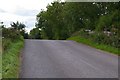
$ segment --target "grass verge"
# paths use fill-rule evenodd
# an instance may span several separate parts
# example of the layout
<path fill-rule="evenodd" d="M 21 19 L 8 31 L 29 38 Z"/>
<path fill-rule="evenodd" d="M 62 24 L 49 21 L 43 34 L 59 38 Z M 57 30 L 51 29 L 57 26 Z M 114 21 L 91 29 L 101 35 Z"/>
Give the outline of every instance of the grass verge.
<path fill-rule="evenodd" d="M 20 51 L 23 46 L 23 41 L 21 40 L 19 41 L 18 41 L 15 43 L 11 43 L 9 49 L 3 53 L 2 58 L 2 78 L 18 78 L 19 69 L 20 65 L 19 56 Z"/>
<path fill-rule="evenodd" d="M 86 44 L 90 46 L 95 47 L 95 48 L 103 50 L 117 55 L 120 55 L 119 51 L 120 53 L 120 50 L 119 49 L 108 45 L 102 44 L 98 44 L 88 39 L 78 36 L 73 36 L 75 37 L 71 37 L 66 40 L 71 40 L 81 43 Z"/>
<path fill-rule="evenodd" d="M 0 80 L 2 79 L 2 52 L 0 50 Z"/>
<path fill-rule="evenodd" d="M 0 80 L 2 79 L 2 39 L 0 35 Z"/>

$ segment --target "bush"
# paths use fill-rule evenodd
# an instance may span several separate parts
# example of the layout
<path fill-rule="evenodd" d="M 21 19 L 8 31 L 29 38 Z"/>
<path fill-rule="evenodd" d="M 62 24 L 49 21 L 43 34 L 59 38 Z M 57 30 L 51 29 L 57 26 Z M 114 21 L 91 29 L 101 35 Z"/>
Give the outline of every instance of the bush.
<path fill-rule="evenodd" d="M 92 38 L 91 36 L 91 39 L 95 42 L 99 44 L 102 43 L 104 43 L 104 40 L 107 36 L 102 33 L 98 32 L 96 33 L 94 33 Z"/>
<path fill-rule="evenodd" d="M 120 48 L 119 43 L 120 45 L 120 41 L 118 36 L 114 35 L 107 36 L 107 35 L 102 32 L 97 32 L 93 34 L 92 34 L 91 38 L 89 39 L 91 39 L 95 42 L 99 44 L 104 44 L 115 47 L 116 48 Z"/>
<path fill-rule="evenodd" d="M 112 45 L 111 46 L 118 48 L 120 48 L 120 38 L 117 36 L 111 36 L 109 40 L 110 41 L 112 42 L 108 44 Z"/>
<path fill-rule="evenodd" d="M 80 36 L 87 38 L 89 37 L 89 33 L 86 31 L 84 30 L 86 29 L 81 29 L 79 32 Z"/>
<path fill-rule="evenodd" d="M 119 36 L 112 34 L 109 36 L 101 31 L 102 32 L 95 32 L 91 34 L 90 35 L 87 31 L 86 33 L 84 29 L 80 30 L 82 31 L 78 31 L 80 32 L 76 34 L 76 32 L 74 36 L 78 35 L 82 37 L 93 41 L 94 42 L 98 44 L 103 44 L 111 46 L 116 48 L 120 48 L 120 47 L 119 43 L 120 45 L 120 40 Z"/>
<path fill-rule="evenodd" d="M 12 41 L 19 40 L 20 39 L 20 35 L 19 31 L 14 30 L 16 29 L 10 28 L 3 28 L 2 31 L 2 36 L 7 39 L 11 39 Z"/>
<path fill-rule="evenodd" d="M 2 43 L 2 49 L 3 51 L 7 51 L 7 50 L 11 44 L 12 43 L 14 43 L 20 40 L 23 41 L 23 36 L 19 34 L 21 33 L 13 28 L 3 28 L 2 31 L 3 29 L 2 34 L 2 38 L 3 36 Z"/>

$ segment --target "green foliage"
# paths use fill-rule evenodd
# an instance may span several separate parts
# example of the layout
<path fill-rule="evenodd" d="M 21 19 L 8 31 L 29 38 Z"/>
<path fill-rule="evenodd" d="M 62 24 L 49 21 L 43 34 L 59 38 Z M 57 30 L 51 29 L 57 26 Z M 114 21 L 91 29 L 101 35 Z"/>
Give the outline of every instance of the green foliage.
<path fill-rule="evenodd" d="M 23 40 L 23 38 L 20 33 L 20 32 L 16 30 L 13 28 L 4 28 L 3 26 L 2 31 L 2 38 L 3 36 L 2 43 L 3 43 L 2 46 L 3 51 L 5 51 L 10 47 L 8 46 L 12 43 L 10 42 L 15 42 L 19 40 Z"/>
<path fill-rule="evenodd" d="M 47 10 L 45 11 L 41 11 L 37 16 L 37 22 L 36 27 L 40 28 L 41 30 L 41 36 L 42 38 L 53 39 L 65 39 L 69 37 L 76 32 L 77 32 L 82 29 L 87 29 L 99 31 L 108 30 L 110 31 L 113 27 L 117 29 L 119 29 L 119 25 L 120 25 L 118 22 L 120 19 L 119 11 L 118 9 L 119 3 L 100 3 L 86 2 L 88 3 L 81 2 L 76 3 L 72 2 L 72 3 L 67 2 L 63 3 L 59 2 L 53 2 L 52 4 L 47 6 Z"/>
<path fill-rule="evenodd" d="M 10 44 L 11 44 L 11 40 L 9 39 L 2 39 L 2 47 L 3 49 L 2 50 L 4 51 L 8 49 Z"/>
<path fill-rule="evenodd" d="M 19 34 L 23 36 L 25 40 L 26 39 L 28 38 L 28 33 L 25 32 L 25 29 L 26 25 L 22 23 L 17 21 L 16 23 L 14 22 L 13 21 L 11 25 L 10 23 L 12 29 L 14 29 L 14 31 L 19 32 L 16 34 Z M 12 35 L 13 35 L 13 34 L 12 33 Z"/>
<path fill-rule="evenodd" d="M 19 40 L 23 41 L 23 37 L 21 35 L 19 39 L 15 39 L 13 40 L 10 38 L 3 38 L 2 41 L 2 48 L 4 54 L 4 50 L 5 51 L 10 48 L 11 43 L 14 42 L 15 43 Z"/>
<path fill-rule="evenodd" d="M 101 44 L 103 42 L 104 44 L 104 39 L 108 38 L 108 36 L 107 36 L 103 33 L 96 33 L 92 35 L 92 37 L 93 35 L 92 40 L 99 44 Z"/>
<path fill-rule="evenodd" d="M 120 14 L 119 16 L 120 11 L 119 10 L 115 10 L 115 11 L 107 15 L 101 16 L 100 17 L 100 18 L 97 23 L 98 23 L 96 29 L 97 31 L 101 31 L 106 30 L 106 29 L 110 31 L 111 29 L 111 28 L 115 27 L 113 28 L 117 28 L 120 29 L 118 27 L 120 26 L 120 22 L 119 24 L 120 18 Z"/>
<path fill-rule="evenodd" d="M 103 32 L 94 32 L 90 34 L 89 32 L 85 32 L 84 29 L 80 31 L 75 35 L 72 36 L 78 36 L 78 35 L 83 37 L 87 39 L 89 39 L 93 41 L 98 44 L 103 44 L 111 46 L 116 48 L 120 48 L 120 44 L 119 46 L 120 42 L 120 40 L 119 36 L 116 35 L 112 33 L 107 34 Z"/>
<path fill-rule="evenodd" d="M 14 30 L 16 29 L 10 28 L 3 28 L 2 31 L 2 37 L 9 39 L 12 39 L 10 40 L 15 41 L 17 38 L 19 40 L 20 39 L 20 35 L 19 31 Z"/>
<path fill-rule="evenodd" d="M 64 7 L 64 3 L 61 3 L 61 4 L 57 2 L 53 2 L 55 3 L 52 3 L 52 6 L 50 5 L 47 6 L 48 10 L 47 11 L 43 11 L 37 15 L 37 20 L 38 22 L 37 27 L 41 28 L 42 36 L 41 34 L 42 38 L 55 39 L 66 39 L 64 38 L 69 36 L 68 35 L 66 32 L 66 26 L 65 28 L 64 24 L 62 20 L 64 19 L 62 13 L 64 11 L 62 11 Z"/>
<path fill-rule="evenodd" d="M 9 45 L 9 49 L 6 50 L 2 56 L 2 77 L 5 78 L 18 78 L 18 76 L 19 72 L 18 74 L 20 65 L 19 56 L 20 50 L 23 46 L 23 41 L 20 40 L 15 43 L 10 42 L 12 43 Z"/>
<path fill-rule="evenodd" d="M 33 39 L 41 39 L 41 30 L 40 32 L 39 28 L 33 28 L 30 32 L 30 38 Z"/>
<path fill-rule="evenodd" d="M 25 29 L 25 25 L 21 23 L 19 23 L 18 20 L 15 24 L 14 21 L 11 25 L 11 27 L 7 28 L 6 29 L 2 23 L 2 39 L 3 37 L 2 41 L 3 45 L 2 43 L 2 50 L 5 51 L 10 48 L 9 45 L 11 45 L 12 42 L 17 42 L 18 40 L 22 40 L 23 42 L 23 37 L 26 38 L 28 37 L 25 32 L 24 27 Z"/>
<path fill-rule="evenodd" d="M 3 26 L 2 29 L 2 77 L 5 78 L 18 78 L 19 70 L 18 72 L 19 68 L 19 63 L 20 65 L 19 60 L 19 56 L 20 50 L 23 46 L 23 42 L 24 42 L 22 34 L 25 33 L 22 31 L 24 31 L 23 27 L 21 28 L 19 28 L 15 27 L 18 25 L 18 21 L 17 24 L 17 25 L 14 23 L 14 28 L 12 24 L 12 27 L 6 28 Z"/>

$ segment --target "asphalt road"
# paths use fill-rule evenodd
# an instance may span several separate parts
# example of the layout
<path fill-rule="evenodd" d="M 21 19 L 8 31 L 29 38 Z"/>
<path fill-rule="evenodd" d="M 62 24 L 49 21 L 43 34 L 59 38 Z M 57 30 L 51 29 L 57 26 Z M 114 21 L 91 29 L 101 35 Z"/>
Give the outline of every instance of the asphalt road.
<path fill-rule="evenodd" d="M 79 43 L 73 41 L 57 40 L 25 40 L 25 46 L 22 54 L 21 61 L 22 59 L 21 63 L 20 78 L 118 78 L 118 57 L 114 55 L 101 51 Z"/>

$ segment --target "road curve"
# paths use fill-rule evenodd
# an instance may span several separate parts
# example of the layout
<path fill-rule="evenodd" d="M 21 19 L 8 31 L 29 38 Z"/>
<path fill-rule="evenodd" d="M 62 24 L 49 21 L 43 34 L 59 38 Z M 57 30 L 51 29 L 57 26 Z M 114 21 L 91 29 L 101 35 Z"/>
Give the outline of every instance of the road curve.
<path fill-rule="evenodd" d="M 20 78 L 118 78 L 118 57 L 114 55 L 110 54 L 107 53 L 90 47 L 73 41 L 59 40 L 25 40 L 25 44 L 22 55 L 20 56 L 22 57 L 20 74 Z"/>

